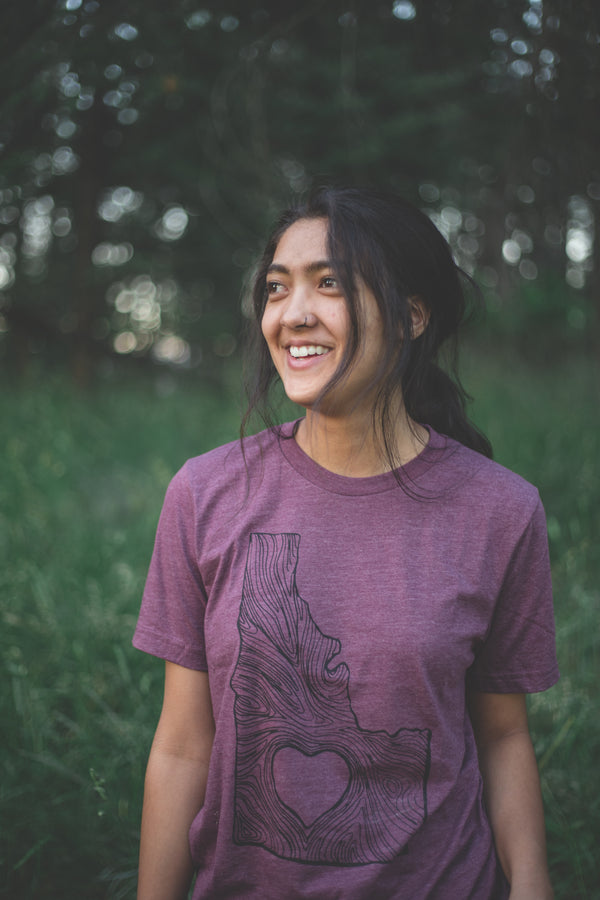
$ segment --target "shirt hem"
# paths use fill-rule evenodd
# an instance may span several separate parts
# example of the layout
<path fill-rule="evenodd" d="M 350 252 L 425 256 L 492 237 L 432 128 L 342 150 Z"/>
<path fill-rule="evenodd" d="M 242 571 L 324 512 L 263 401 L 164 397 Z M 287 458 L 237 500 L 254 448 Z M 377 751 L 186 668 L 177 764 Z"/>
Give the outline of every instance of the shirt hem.
<path fill-rule="evenodd" d="M 557 666 L 552 669 L 543 673 L 522 674 L 518 675 L 497 677 L 498 676 L 481 677 L 468 681 L 469 685 L 472 689 L 480 692 L 499 693 L 538 693 L 547 690 L 556 684 L 561 676 Z"/>
<path fill-rule="evenodd" d="M 160 639 L 155 633 L 141 633 L 138 629 L 133 636 L 132 645 L 137 649 L 148 654 L 187 668 L 199 671 L 208 671 L 208 665 L 206 659 L 203 655 L 191 653 L 189 649 Z"/>

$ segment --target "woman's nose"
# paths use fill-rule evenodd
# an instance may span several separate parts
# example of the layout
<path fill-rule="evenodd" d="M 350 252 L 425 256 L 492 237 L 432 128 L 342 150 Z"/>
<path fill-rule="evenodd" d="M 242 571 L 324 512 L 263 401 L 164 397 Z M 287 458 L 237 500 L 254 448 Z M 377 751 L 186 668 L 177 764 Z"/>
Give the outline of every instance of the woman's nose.
<path fill-rule="evenodd" d="M 317 318 L 314 312 L 309 292 L 303 288 L 299 288 L 291 291 L 281 317 L 281 324 L 285 327 L 292 329 L 304 327 L 310 327 L 316 324 Z"/>

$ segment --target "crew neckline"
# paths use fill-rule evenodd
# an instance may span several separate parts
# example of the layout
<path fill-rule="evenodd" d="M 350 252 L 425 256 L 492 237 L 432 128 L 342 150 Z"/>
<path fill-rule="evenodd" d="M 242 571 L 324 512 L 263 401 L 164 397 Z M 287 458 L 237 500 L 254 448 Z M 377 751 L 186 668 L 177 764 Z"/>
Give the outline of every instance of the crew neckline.
<path fill-rule="evenodd" d="M 294 434 L 301 419 L 284 424 L 279 429 L 279 446 L 285 458 L 298 474 L 315 485 L 329 492 L 354 496 L 379 493 L 400 487 L 396 475 L 407 485 L 408 492 L 412 493 L 411 486 L 427 472 L 433 464 L 439 462 L 444 455 L 449 438 L 436 432 L 429 425 L 424 425 L 429 434 L 429 440 L 420 452 L 407 463 L 396 470 L 366 477 L 352 477 L 334 473 L 320 465 L 302 450 L 295 439 Z"/>

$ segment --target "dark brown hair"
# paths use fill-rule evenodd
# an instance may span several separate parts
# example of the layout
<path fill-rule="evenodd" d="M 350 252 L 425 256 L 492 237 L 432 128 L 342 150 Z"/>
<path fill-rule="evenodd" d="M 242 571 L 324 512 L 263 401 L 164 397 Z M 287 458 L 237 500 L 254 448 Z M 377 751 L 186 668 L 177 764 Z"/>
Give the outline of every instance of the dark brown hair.
<path fill-rule="evenodd" d="M 363 281 L 375 297 L 383 323 L 384 344 L 379 375 L 376 379 L 376 400 L 373 412 L 376 433 L 382 436 L 383 450 L 392 470 L 399 464 L 394 457 L 393 399 L 400 385 L 406 410 L 414 421 L 428 425 L 490 458 L 493 452 L 489 441 L 469 420 L 465 411 L 467 396 L 456 373 L 456 335 L 466 313 L 465 284 L 477 290 L 466 274 L 456 265 L 447 242 L 426 214 L 401 198 L 365 188 L 328 186 L 315 189 L 306 200 L 283 212 L 268 241 L 253 280 L 252 301 L 255 360 L 247 386 L 249 405 L 242 424 L 242 435 L 251 415 L 256 411 L 269 426 L 273 421 L 269 395 L 276 372 L 259 327 L 267 299 L 266 276 L 280 238 L 290 225 L 302 219 L 321 218 L 327 220 L 329 253 L 346 300 L 351 326 L 350 337 L 342 361 L 319 399 L 345 378 L 361 345 L 362 331 L 357 279 Z M 412 339 L 412 298 L 420 298 L 429 320 L 422 334 Z M 440 348 L 454 342 L 450 375 L 439 366 Z"/>

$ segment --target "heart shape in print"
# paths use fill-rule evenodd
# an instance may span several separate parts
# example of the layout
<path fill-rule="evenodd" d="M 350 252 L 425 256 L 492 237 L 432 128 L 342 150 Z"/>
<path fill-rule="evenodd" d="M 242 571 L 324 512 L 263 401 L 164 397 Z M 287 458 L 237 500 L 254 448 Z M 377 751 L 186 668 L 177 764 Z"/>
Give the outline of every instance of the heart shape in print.
<path fill-rule="evenodd" d="M 276 753 L 273 763 L 273 772 L 276 790 L 280 800 L 300 817 L 305 826 L 309 827 L 324 813 L 336 804 L 342 796 L 348 784 L 349 770 L 347 765 L 339 754 L 329 751 L 323 751 L 312 754 L 306 754 L 292 747 L 284 747 Z"/>

